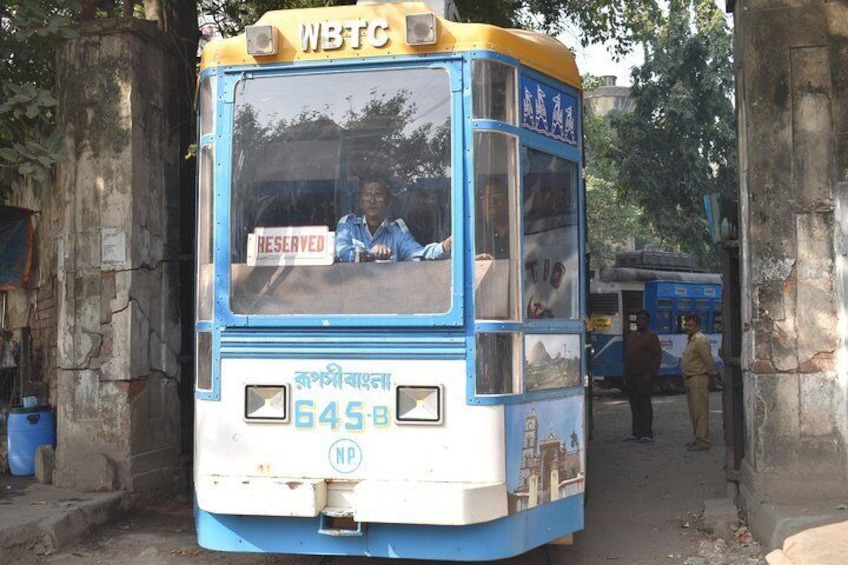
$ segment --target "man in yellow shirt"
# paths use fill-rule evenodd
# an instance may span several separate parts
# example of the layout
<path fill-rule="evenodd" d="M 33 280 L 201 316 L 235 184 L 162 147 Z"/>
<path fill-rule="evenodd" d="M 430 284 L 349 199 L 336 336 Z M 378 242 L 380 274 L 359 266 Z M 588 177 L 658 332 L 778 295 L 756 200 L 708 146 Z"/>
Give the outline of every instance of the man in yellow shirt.
<path fill-rule="evenodd" d="M 681 371 L 684 381 L 690 418 L 693 429 L 693 439 L 687 446 L 688 451 L 705 451 L 710 449 L 709 410 L 709 388 L 710 376 L 716 376 L 717 372 L 713 359 L 711 349 L 707 338 L 701 331 L 701 318 L 696 314 L 690 314 L 685 317 L 685 330 L 688 335 L 688 342 L 681 359 Z"/>

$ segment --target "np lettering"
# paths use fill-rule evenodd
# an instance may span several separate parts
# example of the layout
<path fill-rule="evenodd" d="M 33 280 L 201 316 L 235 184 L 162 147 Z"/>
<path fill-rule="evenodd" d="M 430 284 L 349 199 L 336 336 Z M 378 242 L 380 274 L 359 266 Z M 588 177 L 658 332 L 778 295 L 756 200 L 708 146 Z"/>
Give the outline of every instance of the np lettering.
<path fill-rule="evenodd" d="M 389 40 L 388 31 L 389 25 L 384 19 L 376 19 L 371 21 L 357 20 L 347 20 L 341 21 L 335 20 L 301 23 L 299 27 L 301 46 L 303 52 L 327 51 L 340 49 L 344 47 L 346 41 L 349 41 L 351 49 L 361 49 L 363 36 L 366 43 L 372 47 L 377 48 L 385 46 Z"/>

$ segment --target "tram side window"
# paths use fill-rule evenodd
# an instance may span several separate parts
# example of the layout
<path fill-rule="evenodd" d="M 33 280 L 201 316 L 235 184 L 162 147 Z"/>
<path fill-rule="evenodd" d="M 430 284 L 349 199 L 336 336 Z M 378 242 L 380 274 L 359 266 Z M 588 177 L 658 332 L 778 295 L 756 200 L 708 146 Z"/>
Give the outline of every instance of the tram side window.
<path fill-rule="evenodd" d="M 475 135 L 475 268 L 475 318 L 485 320 L 520 320 L 517 225 L 517 191 L 515 183 L 517 164 L 517 139 L 511 135 L 488 131 L 477 131 Z"/>
<path fill-rule="evenodd" d="M 686 333 L 685 324 L 685 319 L 687 315 L 693 313 L 692 308 L 692 301 L 689 299 L 679 299 L 675 301 L 676 321 L 676 327 L 675 329 L 676 333 Z"/>
<path fill-rule="evenodd" d="M 673 303 L 671 299 L 665 298 L 656 298 L 656 306 L 657 310 L 652 321 L 653 328 L 659 333 L 672 333 L 672 311 Z"/>
<path fill-rule="evenodd" d="M 524 218 L 524 276 L 528 318 L 574 318 L 578 316 L 579 282 L 579 245 L 577 213 L 578 168 L 576 163 L 541 151 L 525 147 L 523 152 Z"/>
<path fill-rule="evenodd" d="M 520 383 L 516 380 L 521 374 L 521 368 L 518 362 L 520 358 L 520 348 L 517 334 L 509 333 L 481 333 L 476 336 L 476 394 L 482 395 L 514 394 L 520 392 Z"/>
<path fill-rule="evenodd" d="M 451 94 L 447 71 L 439 68 L 406 69 L 322 74 L 256 77 L 243 80 L 236 85 L 233 131 L 231 215 L 231 306 L 235 313 L 274 315 L 309 314 L 406 314 L 447 312 L 451 305 L 451 260 L 441 241 L 451 236 Z M 354 259 L 390 259 L 390 266 L 353 265 Z M 349 247 L 339 251 L 332 236 L 344 232 Z M 379 244 L 392 251 L 380 257 L 374 251 Z M 362 187 L 378 179 L 383 184 Z"/>
<path fill-rule="evenodd" d="M 472 62 L 473 89 L 473 118 L 478 119 L 486 119 L 499 121 L 515 125 L 517 117 L 516 100 L 516 69 L 511 66 L 494 61 L 482 60 L 476 60 Z"/>

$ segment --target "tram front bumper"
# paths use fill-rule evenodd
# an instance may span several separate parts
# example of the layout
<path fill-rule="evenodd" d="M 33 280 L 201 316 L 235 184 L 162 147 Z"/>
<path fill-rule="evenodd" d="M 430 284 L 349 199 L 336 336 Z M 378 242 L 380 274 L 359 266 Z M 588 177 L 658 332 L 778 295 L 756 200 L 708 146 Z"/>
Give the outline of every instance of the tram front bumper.
<path fill-rule="evenodd" d="M 297 478 L 239 477 L 213 476 L 199 479 L 196 484 L 197 505 L 206 512 L 221 514 L 295 517 L 315 517 L 323 513 L 351 516 L 356 522 L 373 522 L 442 525 L 464 525 L 482 523 L 507 516 L 508 509 L 506 485 L 502 483 L 448 483 L 366 480 L 355 482 L 338 482 Z"/>

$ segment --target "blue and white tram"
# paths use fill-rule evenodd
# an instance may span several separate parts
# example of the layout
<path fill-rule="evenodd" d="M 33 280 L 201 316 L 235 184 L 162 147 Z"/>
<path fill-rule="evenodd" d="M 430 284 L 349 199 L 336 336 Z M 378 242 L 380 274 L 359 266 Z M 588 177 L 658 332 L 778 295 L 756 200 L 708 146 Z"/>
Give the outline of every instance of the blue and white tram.
<path fill-rule="evenodd" d="M 355 555 L 472 561 L 503 558 L 568 536 L 582 528 L 585 477 L 584 330 L 585 293 L 580 80 L 571 51 L 552 38 L 530 32 L 448 21 L 419 1 L 270 12 L 241 36 L 212 42 L 204 48 L 200 74 L 196 419 L 194 474 L 197 531 L 202 547 L 230 551 Z M 373 243 L 383 237 L 404 241 L 389 257 Z"/>
<path fill-rule="evenodd" d="M 623 346 L 628 332 L 634 330 L 636 313 L 644 309 L 651 315 L 650 328 L 658 334 L 663 351 L 663 355 L 656 386 L 659 390 L 668 392 L 684 390 L 680 372 L 680 361 L 687 342 L 684 323 L 686 314 L 697 314 L 702 320 L 701 330 L 709 340 L 717 367 L 723 366 L 719 353 L 722 328 L 722 288 L 720 275 L 712 273 L 670 271 L 648 268 L 614 267 L 602 270 L 597 278 L 590 281 L 589 311 L 594 329 L 592 340 L 593 349 L 592 372 L 595 383 L 604 388 L 624 388 L 623 375 Z"/>

